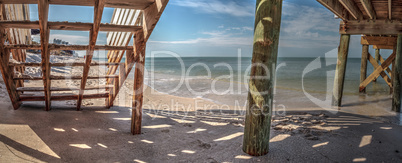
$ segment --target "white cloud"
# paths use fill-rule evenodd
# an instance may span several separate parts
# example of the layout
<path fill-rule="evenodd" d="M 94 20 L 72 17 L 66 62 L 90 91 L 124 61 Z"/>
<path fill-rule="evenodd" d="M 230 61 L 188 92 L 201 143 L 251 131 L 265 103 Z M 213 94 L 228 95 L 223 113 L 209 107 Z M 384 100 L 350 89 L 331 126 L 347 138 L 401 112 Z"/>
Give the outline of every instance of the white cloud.
<path fill-rule="evenodd" d="M 281 37 L 280 46 L 283 47 L 311 48 L 322 47 L 332 47 L 337 44 L 337 42 L 339 39 L 338 29 L 339 25 L 339 20 L 334 19 L 333 14 L 325 9 L 295 4 L 293 3 L 283 3 L 283 18 L 281 31 Z"/>
<path fill-rule="evenodd" d="M 234 16 L 243 17 L 254 16 L 254 6 L 245 5 L 241 5 L 235 2 L 231 1 L 228 2 L 227 0 L 223 1 L 219 0 L 173 0 L 175 1 L 171 1 L 171 4 L 178 6 L 193 8 L 197 10 L 205 13 L 216 14 L 226 14 Z"/>

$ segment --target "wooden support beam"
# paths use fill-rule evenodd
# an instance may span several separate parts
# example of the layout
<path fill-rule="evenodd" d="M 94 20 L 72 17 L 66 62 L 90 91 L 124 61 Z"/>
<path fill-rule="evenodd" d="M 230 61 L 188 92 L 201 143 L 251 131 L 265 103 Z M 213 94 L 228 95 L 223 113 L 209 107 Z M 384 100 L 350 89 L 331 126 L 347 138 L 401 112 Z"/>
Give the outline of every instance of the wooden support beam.
<path fill-rule="evenodd" d="M 350 0 L 339 0 L 339 2 L 343 5 L 346 10 L 348 10 L 351 16 L 355 18 L 353 19 L 360 20 L 364 17 L 363 16 L 360 10 L 356 5 L 354 1 Z"/>
<path fill-rule="evenodd" d="M 92 30 L 90 34 L 90 38 L 89 47 L 86 58 L 83 73 L 83 77 L 81 81 L 81 87 L 78 98 L 77 103 L 77 110 L 80 110 L 82 100 L 85 89 L 86 84 L 88 75 L 90 68 L 90 64 L 92 61 L 93 54 L 95 47 L 98 35 L 100 28 L 101 21 L 104 8 L 104 6 L 105 0 L 95 0 L 94 13 L 94 21 Z"/>
<path fill-rule="evenodd" d="M 141 59 L 135 64 L 134 83 L 134 93 L 133 98 L 132 113 L 132 117 L 131 130 L 132 134 L 141 134 L 142 113 L 143 94 L 144 86 L 143 81 L 144 83 L 144 74 L 145 68 L 144 70 L 145 58 L 145 48 L 139 55 L 140 55 L 142 59 Z"/>
<path fill-rule="evenodd" d="M 70 67 L 85 66 L 85 63 L 50 63 L 50 66 L 53 67 Z M 12 67 L 39 67 L 42 65 L 39 63 L 34 63 L 30 62 L 32 63 L 9 63 L 9 66 Z M 91 63 L 90 66 L 115 66 L 121 64 L 119 63 L 115 63 L 97 62 L 95 63 Z"/>
<path fill-rule="evenodd" d="M 70 22 L 48 22 L 48 26 L 50 30 L 69 30 L 84 31 L 88 31 L 92 30 L 93 24 L 93 23 Z M 39 28 L 39 21 L 0 21 L 0 27 L 5 28 L 9 28 L 28 29 L 35 29 Z M 103 24 L 102 24 L 101 23 L 99 30 L 102 31 L 108 31 L 129 32 L 134 32 L 139 30 L 143 27 L 138 26 L 128 25 Z"/>
<path fill-rule="evenodd" d="M 390 76 L 391 79 L 392 77 L 392 70 L 388 67 L 385 68 L 385 69 L 388 73 Z M 380 55 L 379 54 L 380 64 L 383 64 L 385 62 L 384 58 Z M 392 79 L 391 80 L 392 82 Z"/>
<path fill-rule="evenodd" d="M 49 1 L 47 0 L 38 0 L 39 25 L 40 33 L 40 42 L 42 46 L 41 47 L 42 70 L 45 96 L 45 104 L 46 106 L 44 110 L 49 111 L 51 106 L 51 102 L 50 97 L 51 97 L 50 86 L 51 88 L 50 73 L 51 69 L 50 68 L 50 53 L 48 49 L 49 37 L 49 33 L 50 31 L 48 27 L 48 19 L 49 5 Z"/>
<path fill-rule="evenodd" d="M 1 61 L 0 68 L 4 83 L 7 89 L 7 91 L 13 107 L 15 110 L 19 108 L 20 104 L 19 99 L 19 95 L 16 91 L 16 87 L 12 77 L 13 77 L 13 71 L 14 71 L 12 67 L 6 66 L 9 62 L 10 52 L 4 48 L 5 37 L 6 35 L 4 29 L 0 29 L 0 57 Z M 0 7 L 4 9 L 4 5 L 0 5 L 2 6 Z"/>
<path fill-rule="evenodd" d="M 89 46 L 87 45 L 65 45 L 53 44 L 49 44 L 49 50 L 85 50 L 89 49 Z M 36 45 L 18 44 L 15 44 L 11 45 L 5 45 L 5 48 L 8 49 L 24 49 L 39 50 L 41 49 L 41 45 Z M 133 47 L 131 46 L 119 46 L 101 45 L 96 45 L 95 48 L 95 50 L 133 50 Z"/>
<path fill-rule="evenodd" d="M 146 8 L 150 5 L 156 1 L 154 0 L 106 0 L 105 3 L 105 7 L 117 8 L 121 8 L 138 9 L 142 10 Z M 53 5 L 68 5 L 87 6 L 94 6 L 95 4 L 95 0 L 49 0 L 49 3 Z M 37 4 L 37 0 L 0 0 L 0 4 Z"/>
<path fill-rule="evenodd" d="M 393 89 L 392 106 L 392 110 L 396 112 L 401 112 L 401 107 L 402 107 L 401 103 L 402 99 L 401 92 L 402 94 L 402 34 L 399 34 L 398 37 L 397 41 L 396 52 L 395 67 L 393 81 Z"/>
<path fill-rule="evenodd" d="M 395 46 L 397 41 L 397 37 L 393 37 L 379 36 L 366 36 L 366 35 L 361 37 L 361 44 L 364 45 L 384 46 L 392 46 L 391 50 L 392 48 L 393 50 Z"/>
<path fill-rule="evenodd" d="M 17 87 L 17 92 L 42 92 L 44 91 L 43 87 L 19 87 L 18 89 Z M 78 91 L 81 89 L 77 88 L 63 88 L 53 87 L 49 90 L 52 91 L 56 92 L 61 91 Z M 113 88 L 113 85 L 104 85 L 106 86 L 90 87 L 86 87 L 86 90 L 95 90 L 108 89 Z"/>
<path fill-rule="evenodd" d="M 388 16 L 389 20 L 392 20 L 392 0 L 388 0 Z"/>
<path fill-rule="evenodd" d="M 83 77 L 81 76 L 50 76 L 49 80 L 82 80 Z M 118 75 L 106 75 L 104 76 L 88 76 L 87 79 L 105 79 L 114 78 L 118 78 Z M 16 77 L 12 78 L 15 80 L 43 80 L 43 78 L 41 77 L 37 77 L 24 76 L 20 77 Z"/>
<path fill-rule="evenodd" d="M 345 9 L 341 3 L 337 0 L 317 0 L 317 2 L 318 2 L 334 13 L 334 14 L 340 18 L 345 21 L 348 21 L 349 19 L 349 15 L 346 11 L 345 13 Z"/>
<path fill-rule="evenodd" d="M 278 53 L 278 48 L 280 29 L 282 10 L 282 0 L 272 0 L 268 1 L 262 0 L 257 0 L 257 7 L 255 19 L 255 30 L 253 46 L 252 65 L 250 75 L 248 99 L 248 107 L 246 111 L 245 127 L 244 131 L 243 150 L 246 153 L 253 156 L 261 156 L 267 154 L 269 150 L 269 143 L 273 103 L 274 91 L 274 79 Z M 265 23 L 269 17 L 270 18 L 269 23 Z"/>
<path fill-rule="evenodd" d="M 143 65 L 137 63 L 142 63 L 145 59 L 145 49 L 146 43 L 150 36 L 169 1 L 170 0 L 158 0 L 143 11 L 142 26 L 143 26 L 142 30 L 137 31 L 134 36 L 134 52 L 135 56 L 140 61 L 136 63 L 136 70 L 134 81 L 135 82 L 134 86 L 134 90 L 139 90 L 139 88 L 143 86 L 143 71 Z M 141 134 L 142 109 L 142 95 L 143 97 L 142 90 L 139 92 L 135 92 L 133 101 L 131 130 L 132 134 Z"/>
<path fill-rule="evenodd" d="M 380 49 L 375 49 L 375 62 L 378 64 L 380 60 Z M 374 78 L 373 81 L 374 82 L 378 81 L 376 79 L 378 78 Z M 373 73 L 375 71 L 376 67 L 373 67 Z"/>
<path fill-rule="evenodd" d="M 370 0 L 360 0 L 361 3 L 367 14 L 370 18 L 371 19 L 376 19 L 376 13 L 374 7 L 373 9 L 372 1 Z"/>
<path fill-rule="evenodd" d="M 333 92 L 332 105 L 335 106 L 339 107 L 341 106 L 343 93 L 344 83 L 345 78 L 346 68 L 348 53 L 349 49 L 350 35 L 341 35 L 340 44 L 338 52 L 338 59 L 336 67 L 336 72 L 334 82 Z"/>
<path fill-rule="evenodd" d="M 347 22 L 341 21 L 340 28 L 340 34 L 344 34 L 359 35 L 363 34 L 368 35 L 394 35 L 402 32 L 402 22 L 400 21 L 379 20 L 369 20 L 367 21 L 349 21 Z"/>
<path fill-rule="evenodd" d="M 374 58 L 370 55 L 369 54 L 369 59 L 373 66 L 376 67 L 375 71 L 365 80 L 361 83 L 360 82 L 359 91 L 362 91 L 373 79 L 378 77 L 380 75 L 382 76 L 388 85 L 388 86 L 392 87 L 391 81 L 387 74 L 383 71 L 386 69 L 387 66 L 388 68 L 391 63 L 392 63 L 395 58 L 395 53 L 394 53 L 389 57 L 388 57 L 386 61 L 380 66 L 375 62 Z"/>
<path fill-rule="evenodd" d="M 66 95 L 54 95 L 51 97 L 51 101 L 61 101 L 76 100 L 78 97 L 78 95 L 70 94 Z M 34 95 L 36 96 L 26 95 L 21 95 L 20 99 L 22 100 L 20 101 L 44 101 L 45 97 L 44 96 L 40 96 Z M 108 93 L 104 93 L 100 94 L 88 94 L 83 96 L 83 99 L 93 99 L 106 98 L 108 97 Z"/>
<path fill-rule="evenodd" d="M 361 63 L 361 67 L 360 74 L 361 72 L 360 79 L 360 83 L 361 83 L 366 79 L 367 75 L 367 63 L 369 52 L 368 53 L 369 49 L 369 45 L 361 45 L 363 46 L 362 53 Z M 364 89 L 360 92 L 366 93 L 366 89 Z"/>

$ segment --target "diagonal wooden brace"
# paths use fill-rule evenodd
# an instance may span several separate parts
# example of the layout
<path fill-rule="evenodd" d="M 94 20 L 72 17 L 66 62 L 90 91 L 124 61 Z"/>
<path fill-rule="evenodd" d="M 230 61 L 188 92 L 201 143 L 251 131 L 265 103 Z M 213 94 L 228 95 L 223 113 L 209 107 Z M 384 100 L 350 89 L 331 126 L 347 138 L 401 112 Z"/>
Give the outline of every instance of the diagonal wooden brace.
<path fill-rule="evenodd" d="M 389 67 L 395 58 L 395 53 L 392 54 L 392 55 L 379 66 L 378 63 L 376 63 L 374 58 L 369 54 L 369 60 L 371 64 L 375 67 L 375 71 L 367 78 L 360 84 L 359 89 L 360 92 L 365 89 L 370 82 L 371 84 L 371 81 L 381 75 L 387 84 L 391 87 L 392 87 L 391 79 L 388 76 L 384 71 L 387 67 Z"/>

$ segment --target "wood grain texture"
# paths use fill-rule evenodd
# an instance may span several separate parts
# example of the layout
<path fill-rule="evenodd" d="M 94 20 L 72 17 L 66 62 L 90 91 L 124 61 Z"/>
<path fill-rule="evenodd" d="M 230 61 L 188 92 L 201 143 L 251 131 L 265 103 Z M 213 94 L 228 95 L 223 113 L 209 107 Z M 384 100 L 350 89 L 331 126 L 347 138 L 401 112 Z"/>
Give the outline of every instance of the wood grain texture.
<path fill-rule="evenodd" d="M 402 95 L 401 97 L 402 87 L 402 34 L 398 35 L 398 36 L 396 48 L 396 55 L 394 71 L 393 83 L 393 87 L 392 106 L 392 110 L 396 112 L 401 112 L 401 101 Z"/>
<path fill-rule="evenodd" d="M 334 106 L 340 107 L 342 103 L 343 92 L 345 76 L 347 61 L 349 49 L 350 35 L 341 35 L 340 44 L 338 52 L 338 58 L 336 66 L 336 71 L 335 76 L 333 89 L 332 104 Z"/>
<path fill-rule="evenodd" d="M 252 67 L 250 73 L 248 101 L 246 113 L 243 146 L 243 151 L 248 154 L 254 156 L 261 156 L 267 154 L 269 150 L 270 127 L 272 114 L 274 92 L 274 85 L 278 52 L 278 48 L 282 11 L 282 0 L 273 0 L 267 1 L 261 0 L 257 0 L 256 7 L 255 25 L 252 61 Z"/>
<path fill-rule="evenodd" d="M 369 45 L 361 45 L 363 46 L 362 53 L 361 62 L 360 79 L 360 83 L 361 83 L 366 79 L 367 75 L 367 63 L 369 52 Z M 364 89 L 359 92 L 361 92 L 365 93 L 366 91 L 366 89 Z"/>
<path fill-rule="evenodd" d="M 50 53 L 48 49 L 49 37 L 50 29 L 49 31 L 48 24 L 48 19 L 49 5 L 48 0 L 38 0 L 39 25 L 40 32 L 41 54 L 42 73 L 43 77 L 45 100 L 45 104 L 46 106 L 44 110 L 49 111 L 51 106 L 51 102 L 50 97 L 51 97 L 50 86 L 51 88 L 50 73 L 51 69 L 50 68 Z"/>

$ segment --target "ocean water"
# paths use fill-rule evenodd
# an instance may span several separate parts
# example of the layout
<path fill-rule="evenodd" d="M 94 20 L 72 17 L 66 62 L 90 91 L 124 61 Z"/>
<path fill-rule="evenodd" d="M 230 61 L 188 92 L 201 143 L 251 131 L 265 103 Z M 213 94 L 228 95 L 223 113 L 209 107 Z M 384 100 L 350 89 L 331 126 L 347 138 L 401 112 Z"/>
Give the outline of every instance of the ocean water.
<path fill-rule="evenodd" d="M 202 98 L 219 103 L 231 104 L 235 101 L 242 103 L 247 99 L 247 86 L 249 70 L 251 65 L 251 58 L 203 57 L 190 57 L 181 59 L 171 58 L 147 58 L 145 65 L 146 70 L 145 75 L 145 84 L 160 92 L 177 96 L 196 98 Z M 331 93 L 334 79 L 336 58 L 278 58 L 276 74 L 276 91 L 285 90 L 290 90 L 300 92 L 305 92 L 312 94 L 324 95 L 328 93 Z M 361 62 L 360 58 L 348 58 L 346 77 L 344 89 L 344 95 L 358 95 L 359 82 L 360 78 L 360 66 Z M 382 78 L 378 78 L 377 83 L 368 85 L 367 92 L 368 95 L 388 95 L 390 90 Z M 369 63 L 368 70 L 368 76 L 373 70 Z"/>

